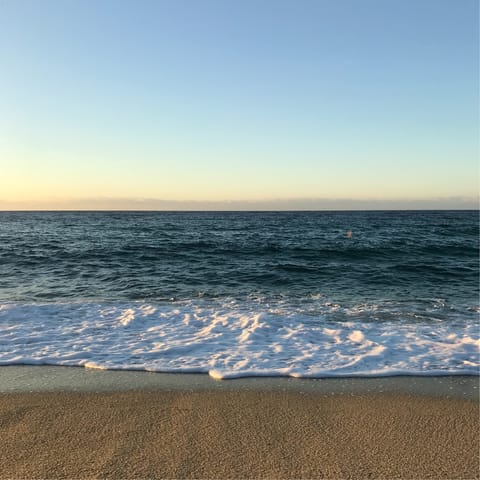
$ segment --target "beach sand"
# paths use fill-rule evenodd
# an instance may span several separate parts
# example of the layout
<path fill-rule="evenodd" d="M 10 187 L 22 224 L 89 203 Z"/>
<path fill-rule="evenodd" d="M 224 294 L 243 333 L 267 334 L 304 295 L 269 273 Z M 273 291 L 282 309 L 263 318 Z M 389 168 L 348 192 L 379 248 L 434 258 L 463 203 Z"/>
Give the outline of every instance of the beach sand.
<path fill-rule="evenodd" d="M 479 403 L 471 400 L 396 393 L 346 394 L 327 395 L 313 392 L 277 391 L 158 391 L 4 393 L 0 394 L 0 478 L 321 478 L 436 478 L 479 478 Z"/>

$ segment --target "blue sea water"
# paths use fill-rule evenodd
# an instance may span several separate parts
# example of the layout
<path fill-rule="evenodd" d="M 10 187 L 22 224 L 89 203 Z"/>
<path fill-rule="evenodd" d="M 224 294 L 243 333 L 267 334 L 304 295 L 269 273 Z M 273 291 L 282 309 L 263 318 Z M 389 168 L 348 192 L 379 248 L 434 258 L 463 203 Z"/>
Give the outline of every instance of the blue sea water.
<path fill-rule="evenodd" d="M 479 374 L 479 211 L 367 211 L 363 212 L 0 212 L 0 364 L 34 364 L 79 365 L 97 368 L 208 372 L 216 378 L 255 375 L 321 376 L 462 373 Z"/>

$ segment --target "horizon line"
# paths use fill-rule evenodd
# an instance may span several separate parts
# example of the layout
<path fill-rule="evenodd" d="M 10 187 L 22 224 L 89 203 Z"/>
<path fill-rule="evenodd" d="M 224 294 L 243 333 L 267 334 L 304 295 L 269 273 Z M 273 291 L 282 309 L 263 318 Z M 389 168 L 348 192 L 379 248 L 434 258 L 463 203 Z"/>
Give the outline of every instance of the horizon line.
<path fill-rule="evenodd" d="M 153 213 L 251 213 L 256 213 L 307 212 L 361 212 L 370 211 L 375 212 L 390 211 L 395 212 L 450 211 L 469 211 L 471 212 L 480 211 L 480 206 L 475 207 L 455 208 L 373 208 L 352 208 L 296 209 L 245 209 L 241 210 L 225 209 L 199 209 L 195 210 L 189 209 L 47 209 L 4 209 L 0 208 L 0 213 L 7 213 L 20 212 L 31 213 L 38 212 L 42 213 L 66 212 L 79 213 L 83 212 L 88 213 L 110 212 Z"/>

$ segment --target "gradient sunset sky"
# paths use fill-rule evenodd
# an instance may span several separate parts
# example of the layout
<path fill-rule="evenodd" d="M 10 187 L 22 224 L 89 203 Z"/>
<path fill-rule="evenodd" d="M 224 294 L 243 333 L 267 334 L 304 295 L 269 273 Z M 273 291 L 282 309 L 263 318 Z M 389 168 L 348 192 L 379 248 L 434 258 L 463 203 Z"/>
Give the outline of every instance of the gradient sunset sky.
<path fill-rule="evenodd" d="M 71 208 L 235 209 L 360 208 L 477 208 L 478 190 L 478 2 L 474 0 L 221 0 L 77 0 L 0 0 L 0 209 Z"/>

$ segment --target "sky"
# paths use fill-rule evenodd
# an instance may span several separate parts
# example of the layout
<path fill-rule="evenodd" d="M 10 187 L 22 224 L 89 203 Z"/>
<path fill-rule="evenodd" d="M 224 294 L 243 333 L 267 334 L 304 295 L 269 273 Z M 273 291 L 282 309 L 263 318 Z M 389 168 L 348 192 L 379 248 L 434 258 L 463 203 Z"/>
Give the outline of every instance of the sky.
<path fill-rule="evenodd" d="M 0 0 L 0 209 L 235 209 L 478 208 L 479 100 L 478 48 L 479 16 L 477 0 L 112 0 Z"/>

